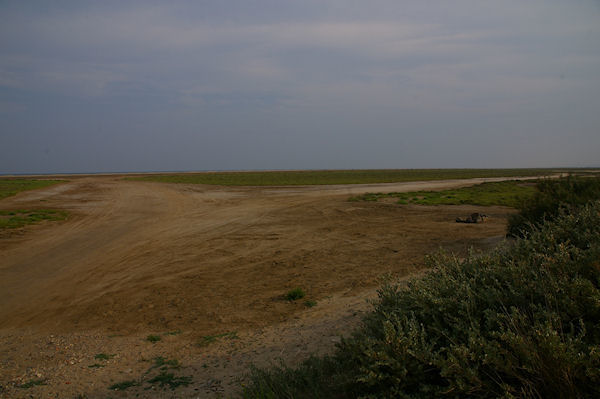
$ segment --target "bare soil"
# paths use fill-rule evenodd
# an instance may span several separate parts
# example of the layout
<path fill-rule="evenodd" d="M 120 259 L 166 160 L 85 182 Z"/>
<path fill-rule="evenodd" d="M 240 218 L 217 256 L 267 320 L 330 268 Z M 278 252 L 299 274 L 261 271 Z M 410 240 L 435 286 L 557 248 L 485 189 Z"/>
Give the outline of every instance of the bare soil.
<path fill-rule="evenodd" d="M 86 176 L 47 188 L 23 193 L 0 201 L 0 209 L 54 208 L 67 210 L 70 216 L 65 222 L 49 222 L 0 233 L 0 398 L 55 397 L 59 398 L 156 397 L 161 398 L 228 397 L 238 392 L 251 363 L 264 366 L 282 359 L 293 364 L 313 353 L 331 352 L 340 336 L 349 334 L 367 308 L 382 275 L 409 276 L 424 270 L 424 255 L 442 248 L 463 254 L 471 247 L 486 250 L 502 240 L 511 209 L 502 207 L 450 206 L 429 207 L 368 202 L 349 202 L 347 197 L 361 193 L 453 188 L 497 179 L 481 179 L 371 185 L 285 187 L 226 187 L 153 183 L 122 180 L 122 176 Z M 156 356 L 178 360 L 183 367 L 167 371 L 179 376 L 192 376 L 191 384 L 173 390 L 146 383 L 123 391 L 109 391 L 108 386 L 126 380 L 145 381 L 160 371 L 149 367 Z M 456 216 L 465 217 L 475 211 L 489 215 L 484 224 L 455 224 Z M 289 289 L 300 286 L 308 296 L 291 303 L 282 298 Z M 31 380 L 44 380 L 45 385 L 19 388 Z M 116 355 L 108 360 L 93 359 L 98 352 Z M 162 337 L 156 344 L 145 339 L 150 334 Z M 304 300 L 314 300 L 318 305 L 308 308 Z"/>

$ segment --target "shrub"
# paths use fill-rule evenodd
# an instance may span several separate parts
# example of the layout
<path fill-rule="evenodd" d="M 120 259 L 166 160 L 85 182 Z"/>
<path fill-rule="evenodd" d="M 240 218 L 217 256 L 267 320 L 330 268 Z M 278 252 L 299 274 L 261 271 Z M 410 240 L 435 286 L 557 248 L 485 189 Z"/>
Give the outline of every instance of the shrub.
<path fill-rule="evenodd" d="M 304 303 L 305 306 L 310 308 L 316 306 L 317 304 L 317 302 L 313 300 L 306 300 Z"/>
<path fill-rule="evenodd" d="M 147 341 L 154 343 L 161 341 L 161 336 L 157 335 L 148 335 L 146 338 Z"/>
<path fill-rule="evenodd" d="M 465 261 L 442 253 L 428 259 L 433 269 L 424 277 L 412 280 L 405 288 L 390 281 L 381 288 L 373 310 L 364 320 L 362 327 L 349 338 L 342 340 L 333 356 L 310 359 L 294 370 L 282 367 L 271 370 L 254 370 L 250 383 L 243 393 L 244 397 L 292 397 L 296 398 L 329 397 L 399 398 L 462 397 L 487 398 L 495 397 L 516 398 L 600 397 L 600 201 L 577 209 L 560 209 L 556 219 L 532 230 L 526 239 L 519 239 L 488 254 L 471 254 Z"/>
<path fill-rule="evenodd" d="M 288 291 L 285 295 L 285 299 L 289 301 L 294 301 L 302 298 L 306 295 L 304 291 L 300 288 L 295 288 Z"/>
<path fill-rule="evenodd" d="M 546 220 L 550 220 L 554 218 L 558 215 L 560 209 L 570 206 L 580 206 L 586 204 L 587 202 L 600 199 L 600 177 L 585 177 L 567 176 L 569 177 L 558 179 L 551 179 L 543 180 L 538 183 L 538 190 L 535 195 L 521 205 L 519 214 L 513 216 L 509 219 L 508 236 L 518 236 L 522 237 L 530 232 L 533 226 L 538 226 Z"/>

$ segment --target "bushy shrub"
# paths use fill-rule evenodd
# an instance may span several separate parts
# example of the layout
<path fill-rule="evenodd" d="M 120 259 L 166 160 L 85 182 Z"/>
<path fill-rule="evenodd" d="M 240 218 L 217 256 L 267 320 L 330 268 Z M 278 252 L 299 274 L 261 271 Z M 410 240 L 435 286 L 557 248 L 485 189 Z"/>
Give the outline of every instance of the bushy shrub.
<path fill-rule="evenodd" d="M 564 178 L 541 180 L 537 186 L 538 190 L 535 195 L 521 205 L 519 213 L 512 216 L 509 220 L 508 235 L 515 237 L 519 236 L 522 237 L 531 231 L 532 226 L 538 226 L 546 220 L 550 220 L 557 216 L 560 209 L 569 206 L 580 206 L 586 204 L 587 202 L 600 199 L 600 177 L 583 177 L 569 176 Z"/>
<path fill-rule="evenodd" d="M 406 288 L 390 282 L 381 288 L 373 311 L 364 319 L 363 326 L 349 338 L 341 341 L 333 357 L 313 358 L 294 370 L 283 368 L 254 371 L 251 383 L 244 391 L 244 397 L 273 397 L 306 398 L 330 397 L 395 398 L 465 397 L 486 398 L 553 398 L 600 397 L 600 203 L 595 202 L 581 208 L 560 210 L 555 220 L 532 230 L 526 239 L 519 239 L 488 254 L 472 254 L 464 261 L 442 253 L 430 258 L 432 269 L 425 277 L 412 280 Z"/>

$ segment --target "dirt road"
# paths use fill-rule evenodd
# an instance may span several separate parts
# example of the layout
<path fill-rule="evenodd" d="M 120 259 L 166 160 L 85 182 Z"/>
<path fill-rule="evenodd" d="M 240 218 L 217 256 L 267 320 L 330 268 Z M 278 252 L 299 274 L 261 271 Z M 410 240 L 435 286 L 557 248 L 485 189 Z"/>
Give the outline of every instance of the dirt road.
<path fill-rule="evenodd" d="M 274 356 L 268 345 L 295 345 L 293 357 L 301 357 L 310 351 L 331 348 L 336 335 L 349 328 L 382 274 L 408 275 L 422 268 L 424 255 L 441 247 L 463 253 L 469 246 L 488 248 L 503 235 L 509 209 L 498 207 L 485 208 L 489 222 L 468 226 L 454 223 L 454 217 L 482 210 L 476 206 L 444 207 L 399 206 L 395 204 L 348 202 L 348 196 L 366 192 L 403 191 L 457 187 L 495 179 L 369 185 L 251 188 L 166 184 L 122 180 L 120 176 L 80 177 L 50 188 L 28 192 L 0 201 L 0 209 L 55 208 L 69 210 L 69 220 L 38 225 L 0 236 L 0 396 L 4 388 L 6 397 L 27 397 L 33 392 L 70 397 L 84 393 L 89 397 L 103 397 L 110 382 L 129 375 L 138 378 L 151 356 L 176 356 L 190 367 L 196 382 L 176 395 L 194 397 L 231 388 L 233 382 L 201 363 L 212 357 L 238 363 L 227 369 L 235 375 L 246 368 L 249 360 L 267 361 Z M 110 367 L 93 370 L 87 367 L 104 347 L 119 353 Z M 300 286 L 318 306 L 308 309 L 302 300 L 292 304 L 282 298 L 285 291 Z M 15 388 L 18 384 L 35 378 L 39 373 L 47 384 L 26 389 Z M 163 340 L 155 345 L 143 340 L 149 334 L 160 334 Z M 143 395 L 171 397 L 168 391 L 138 391 Z M 224 335 L 212 345 L 203 345 L 206 336 Z M 286 335 L 305 330 L 304 341 Z M 57 348 L 50 357 L 48 347 Z M 226 338 L 239 337 L 230 343 Z"/>

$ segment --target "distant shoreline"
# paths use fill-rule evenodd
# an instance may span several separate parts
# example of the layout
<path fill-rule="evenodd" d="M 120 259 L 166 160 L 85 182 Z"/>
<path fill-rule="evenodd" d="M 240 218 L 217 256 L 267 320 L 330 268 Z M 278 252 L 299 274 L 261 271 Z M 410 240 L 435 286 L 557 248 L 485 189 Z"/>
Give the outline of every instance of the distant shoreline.
<path fill-rule="evenodd" d="M 572 171 L 594 173 L 600 172 L 600 167 L 542 167 L 540 168 L 427 168 L 371 169 L 254 169 L 232 170 L 199 170 L 195 171 L 191 170 L 183 171 L 124 171 L 102 172 L 52 172 L 44 173 L 40 172 L 36 173 L 0 173 L 0 177 L 5 178 L 59 177 L 72 177 L 103 176 L 128 176 L 151 175 L 163 175 L 218 174 L 241 173 L 285 173 L 320 172 L 381 171 L 482 171 L 487 170 L 528 171 L 536 170 L 540 171 L 557 172 L 561 172 L 566 173 Z"/>

